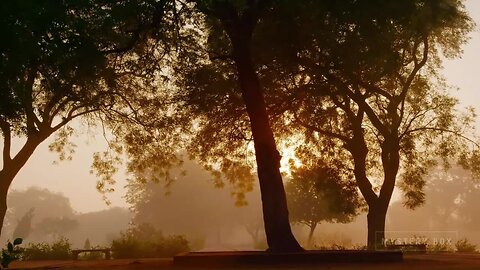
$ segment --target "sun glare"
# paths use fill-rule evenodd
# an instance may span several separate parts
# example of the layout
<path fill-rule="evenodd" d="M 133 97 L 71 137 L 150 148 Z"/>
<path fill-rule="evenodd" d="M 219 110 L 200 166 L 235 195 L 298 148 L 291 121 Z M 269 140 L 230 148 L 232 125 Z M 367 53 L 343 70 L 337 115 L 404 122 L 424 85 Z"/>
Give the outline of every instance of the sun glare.
<path fill-rule="evenodd" d="M 294 167 L 298 167 L 302 166 L 302 164 L 300 160 L 295 154 L 295 150 L 298 145 L 297 144 L 293 144 L 289 142 L 279 147 L 279 151 L 282 157 L 280 163 L 280 169 L 281 173 L 287 175 L 287 176 L 291 176 L 291 170 L 290 166 L 293 162 Z"/>

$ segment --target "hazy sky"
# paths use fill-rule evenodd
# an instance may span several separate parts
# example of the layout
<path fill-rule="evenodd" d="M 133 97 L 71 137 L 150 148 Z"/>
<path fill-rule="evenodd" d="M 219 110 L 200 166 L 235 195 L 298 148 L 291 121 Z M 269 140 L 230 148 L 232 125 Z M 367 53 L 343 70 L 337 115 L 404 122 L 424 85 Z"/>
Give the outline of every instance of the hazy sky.
<path fill-rule="evenodd" d="M 53 166 L 53 162 L 57 159 L 56 154 L 48 152 L 48 145 L 50 140 L 41 145 L 15 179 L 11 187 L 13 189 L 24 189 L 34 185 L 62 193 L 70 198 L 73 208 L 80 212 L 88 212 L 107 208 L 100 194 L 95 190 L 96 178 L 89 173 L 93 152 L 105 150 L 106 144 L 101 135 L 93 138 L 80 134 L 74 141 L 78 146 L 73 161 L 65 161 Z M 452 94 L 460 99 L 462 105 L 475 107 L 480 113 L 480 31 L 480 0 L 466 0 L 466 7 L 477 24 L 477 28 L 471 35 L 472 39 L 464 48 L 464 53 L 461 59 L 446 61 L 444 73 L 449 83 L 460 89 Z M 109 195 L 113 206 L 128 206 L 122 197 L 125 193 L 124 186 L 126 182 L 124 178 L 119 177 L 115 192 Z"/>

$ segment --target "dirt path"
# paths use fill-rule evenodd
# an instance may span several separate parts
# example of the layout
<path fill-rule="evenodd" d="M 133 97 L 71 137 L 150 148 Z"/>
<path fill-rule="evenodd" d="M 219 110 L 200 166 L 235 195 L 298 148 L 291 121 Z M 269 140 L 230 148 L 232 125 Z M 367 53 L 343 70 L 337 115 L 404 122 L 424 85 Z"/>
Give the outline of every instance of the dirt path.
<path fill-rule="evenodd" d="M 380 264 L 331 264 L 294 266 L 256 267 L 244 267 L 241 269 L 259 269 L 264 270 L 281 268 L 287 270 L 305 269 L 318 270 L 322 269 L 337 270 L 369 269 L 380 270 L 380 269 L 397 270 L 480 270 L 480 254 L 441 254 L 409 255 L 404 255 L 404 261 L 400 263 Z M 129 269 L 142 269 L 146 270 L 155 269 L 163 269 L 167 270 L 180 268 L 174 267 L 172 259 L 121 259 L 117 260 L 79 261 L 42 261 L 14 262 L 10 265 L 10 269 L 59 269 L 63 270 L 76 269 L 110 269 L 114 270 Z M 189 269 L 198 269 L 200 268 L 183 268 L 180 270 Z"/>

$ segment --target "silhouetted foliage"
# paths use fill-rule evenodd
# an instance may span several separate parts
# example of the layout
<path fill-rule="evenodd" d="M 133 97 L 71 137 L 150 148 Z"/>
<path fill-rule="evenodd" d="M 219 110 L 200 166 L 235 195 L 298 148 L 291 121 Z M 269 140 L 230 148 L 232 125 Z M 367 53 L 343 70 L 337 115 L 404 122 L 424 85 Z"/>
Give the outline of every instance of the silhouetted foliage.
<path fill-rule="evenodd" d="M 59 152 L 60 160 L 69 159 L 74 150 L 68 139 L 73 133 L 73 129 L 68 124 L 73 120 L 79 118 L 85 120 L 104 119 L 110 115 L 115 115 L 124 120 L 130 117 L 137 100 L 130 100 L 132 89 L 140 85 L 146 86 L 154 80 L 153 70 L 157 69 L 163 54 L 160 48 L 161 40 L 170 40 L 170 34 L 161 27 L 172 7 L 170 1 L 147 0 L 142 2 L 126 0 L 122 1 L 58 1 L 42 2 L 30 0 L 2 2 L 0 12 L 0 32 L 4 41 L 0 46 L 1 63 L 0 70 L 0 126 L 3 139 L 3 164 L 0 174 L 0 216 L 2 223 L 6 207 L 6 195 L 10 184 L 40 143 L 55 133 L 57 138 L 50 146 L 50 150 Z M 18 152 L 12 153 L 12 136 L 26 139 Z"/>
<path fill-rule="evenodd" d="M 145 223 L 132 228 L 121 234 L 120 238 L 112 241 L 111 246 L 114 258 L 134 258 L 171 257 L 179 253 L 189 251 L 189 244 L 184 236 L 178 235 L 163 236 L 161 232 L 156 230 L 153 226 Z"/>
<path fill-rule="evenodd" d="M 329 148 L 335 148 L 333 156 L 351 156 L 344 162 L 351 162 L 357 184 L 369 207 L 369 248 L 373 247 L 375 240 L 375 232 L 380 232 L 376 237 L 381 240 L 385 224 L 385 217 L 398 174 L 401 181 L 398 186 L 402 189 L 407 207 L 416 207 L 424 202 L 425 174 L 441 158 L 448 167 L 448 156 L 470 161 L 477 156 L 478 146 L 466 137 L 471 135 L 474 113 L 469 109 L 464 115 L 456 110 L 457 101 L 447 93 L 445 84 L 440 74 L 442 55 L 446 57 L 459 57 L 460 47 L 467 39 L 467 33 L 472 30 L 472 23 L 465 11 L 461 1 L 413 1 L 386 1 L 380 2 L 338 1 L 276 2 L 275 8 L 284 12 L 271 12 L 263 24 L 263 39 L 259 39 L 258 47 L 260 78 L 265 78 L 266 95 L 274 101 L 273 111 L 282 116 L 278 121 L 279 125 L 290 123 L 294 126 L 302 126 L 306 147 L 318 148 L 319 155 L 328 159 L 332 157 Z"/>
<path fill-rule="evenodd" d="M 317 163 L 312 167 L 305 165 L 294 169 L 292 173 L 292 178 L 286 183 L 286 192 L 289 205 L 289 209 L 292 222 L 300 223 L 309 227 L 308 246 L 313 247 L 313 235 L 317 225 L 323 222 L 347 223 L 352 221 L 359 213 L 360 208 L 362 204 L 355 184 L 353 180 L 343 179 L 340 171 L 321 163 Z"/>
<path fill-rule="evenodd" d="M 468 239 L 464 238 L 463 239 L 459 239 L 455 244 L 456 252 L 463 253 L 470 253 L 479 252 L 477 251 L 477 247 L 476 245 L 469 242 Z"/>
<path fill-rule="evenodd" d="M 1 269 L 7 269 L 10 263 L 21 258 L 22 249 L 18 246 L 23 243 L 23 239 L 21 238 L 16 238 L 13 242 L 13 243 L 9 241 L 8 240 L 6 249 L 2 248 L 1 252 L 1 256 L 0 260 L 1 264 Z"/>
<path fill-rule="evenodd" d="M 68 260 L 72 258 L 71 251 L 71 244 L 68 239 L 62 237 L 57 240 L 51 243 L 30 243 L 23 249 L 22 254 L 22 259 L 25 260 Z"/>

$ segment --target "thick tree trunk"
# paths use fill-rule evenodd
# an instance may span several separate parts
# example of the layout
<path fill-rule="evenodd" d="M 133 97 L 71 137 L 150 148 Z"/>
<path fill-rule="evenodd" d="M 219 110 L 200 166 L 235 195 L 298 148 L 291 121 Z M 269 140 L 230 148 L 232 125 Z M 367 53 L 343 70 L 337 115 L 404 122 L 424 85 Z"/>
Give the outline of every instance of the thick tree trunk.
<path fill-rule="evenodd" d="M 12 160 L 6 156 L 8 160 L 4 160 L 2 169 L 0 172 L 0 233 L 3 228 L 3 224 L 6 212 L 8 208 L 7 203 L 7 196 L 9 188 L 15 177 L 31 156 L 40 143 L 48 136 L 41 136 L 32 135 L 32 137 L 28 139 L 24 145 Z"/>
<path fill-rule="evenodd" d="M 277 149 L 272 130 L 270 125 L 263 94 L 260 83 L 253 65 L 249 37 L 244 38 L 232 38 L 233 52 L 233 56 L 237 69 L 242 96 L 245 103 L 250 122 L 253 137 L 263 210 L 265 229 L 269 251 L 300 251 L 302 249 L 294 237 L 291 231 L 288 214 L 287 202 L 282 179 L 280 172 L 280 161 L 281 157 Z"/>
<path fill-rule="evenodd" d="M 0 171 L 0 236 L 2 232 L 4 219 L 8 208 L 7 206 L 7 202 L 8 186 L 6 187 L 2 184 L 8 181 L 6 178 L 4 170 Z"/>
<path fill-rule="evenodd" d="M 359 111 L 358 118 L 353 124 L 353 131 L 354 135 L 349 143 L 347 144 L 347 148 L 352 155 L 354 162 L 354 171 L 355 179 L 359 188 L 369 207 L 367 218 L 367 225 L 368 229 L 367 238 L 367 246 L 369 250 L 373 250 L 383 248 L 385 236 L 385 225 L 386 215 L 391 197 L 394 189 L 400 161 L 399 151 L 398 134 L 393 133 L 386 137 L 382 145 L 382 152 L 381 156 L 384 175 L 384 180 L 378 196 L 374 191 L 372 185 L 368 178 L 366 170 L 366 163 L 368 152 L 368 148 L 364 137 L 363 130 L 361 126 L 363 117 L 363 113 Z"/>
<path fill-rule="evenodd" d="M 383 247 L 385 236 L 385 226 L 386 214 L 388 206 L 383 206 L 378 201 L 375 205 L 369 206 L 367 217 L 368 230 L 367 245 L 368 250 L 375 250 L 382 249 Z"/>

